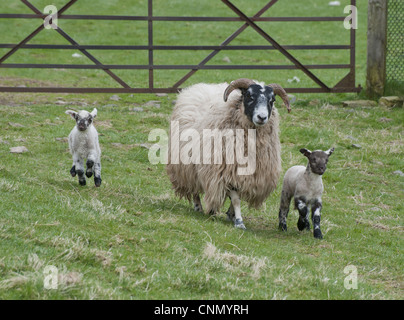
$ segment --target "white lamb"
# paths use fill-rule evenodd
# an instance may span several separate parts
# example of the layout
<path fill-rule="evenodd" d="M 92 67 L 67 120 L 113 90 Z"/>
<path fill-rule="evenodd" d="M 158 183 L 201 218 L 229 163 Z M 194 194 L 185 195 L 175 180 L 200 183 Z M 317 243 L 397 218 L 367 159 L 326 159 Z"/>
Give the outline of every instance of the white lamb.
<path fill-rule="evenodd" d="M 95 107 L 90 114 L 88 111 L 82 110 L 78 112 L 70 110 L 67 110 L 65 113 L 70 115 L 76 121 L 76 125 L 72 130 L 68 137 L 70 151 L 73 157 L 73 165 L 70 171 L 71 174 L 74 178 L 78 174 L 79 184 L 83 186 L 86 185 L 86 180 L 84 176 L 84 159 L 87 159 L 86 166 L 87 168 L 85 174 L 89 179 L 94 174 L 94 182 L 96 187 L 101 186 L 101 151 L 98 139 L 98 133 L 93 124 L 93 121 L 97 114 L 97 110 Z"/>

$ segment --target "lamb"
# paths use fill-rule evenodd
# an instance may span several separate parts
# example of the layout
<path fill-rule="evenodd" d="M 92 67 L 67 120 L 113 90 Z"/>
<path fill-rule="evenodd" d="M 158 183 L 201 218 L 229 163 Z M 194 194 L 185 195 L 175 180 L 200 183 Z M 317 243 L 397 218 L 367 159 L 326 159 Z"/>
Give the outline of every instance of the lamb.
<path fill-rule="evenodd" d="M 334 152 L 334 147 L 326 151 L 316 150 L 312 152 L 304 148 L 299 151 L 308 158 L 308 163 L 307 167 L 301 166 L 294 166 L 288 169 L 284 176 L 279 213 L 279 228 L 284 231 L 288 231 L 286 221 L 288 215 L 291 198 L 294 197 L 295 208 L 299 213 L 299 218 L 297 226 L 300 231 L 305 229 L 310 231 L 310 225 L 308 217 L 309 213 L 309 208 L 311 208 L 311 217 L 313 224 L 313 233 L 314 237 L 319 239 L 323 238 L 320 227 L 322 201 L 321 199 L 324 188 L 323 189 L 322 176 L 325 172 L 329 156 Z"/>
<path fill-rule="evenodd" d="M 217 214 L 228 196 L 232 202 L 227 213 L 229 220 L 233 221 L 236 228 L 246 229 L 241 216 L 240 200 L 245 200 L 252 207 L 258 208 L 275 188 L 279 179 L 281 168 L 279 132 L 279 117 L 278 112 L 274 105 L 276 93 L 281 97 L 290 112 L 290 107 L 287 94 L 280 85 L 272 84 L 266 86 L 249 79 L 241 78 L 230 83 L 212 84 L 199 83 L 183 90 L 178 96 L 171 120 L 171 131 L 173 135 L 174 124 L 177 124 L 176 134 L 182 137 L 193 130 L 202 138 L 176 142 L 170 137 L 169 142 L 167 172 L 176 194 L 194 202 L 194 210 L 203 212 L 200 195 L 205 194 L 204 199 L 206 210 L 209 214 Z M 229 154 L 244 154 L 247 145 L 249 151 L 252 144 L 254 148 L 247 156 L 247 163 L 253 163 L 251 172 L 240 172 L 246 167 L 237 162 L 226 161 Z M 226 138 L 227 146 L 216 152 L 209 151 L 211 140 L 205 139 L 204 135 L 207 131 L 212 132 L 216 142 Z M 203 160 L 207 158 L 216 161 L 200 161 L 200 155 L 188 163 L 178 160 L 173 153 L 179 153 L 181 160 L 194 153 L 203 154 Z M 250 132 L 255 138 L 255 143 L 251 143 Z M 227 140 L 229 133 L 233 143 Z M 236 135 L 234 144 L 234 134 L 236 130 Z"/>
<path fill-rule="evenodd" d="M 98 139 L 98 133 L 93 124 L 93 120 L 97 115 L 97 110 L 95 107 L 90 114 L 88 111 L 82 110 L 78 112 L 70 110 L 67 110 L 65 113 L 70 115 L 76 121 L 76 125 L 72 130 L 68 137 L 70 153 L 73 155 L 73 165 L 69 173 L 74 177 L 78 175 L 79 184 L 82 186 L 86 185 L 86 180 L 84 174 L 84 159 L 87 159 L 86 164 L 86 170 L 85 174 L 89 179 L 94 174 L 94 182 L 96 187 L 100 187 L 102 179 L 101 178 L 101 151 Z"/>

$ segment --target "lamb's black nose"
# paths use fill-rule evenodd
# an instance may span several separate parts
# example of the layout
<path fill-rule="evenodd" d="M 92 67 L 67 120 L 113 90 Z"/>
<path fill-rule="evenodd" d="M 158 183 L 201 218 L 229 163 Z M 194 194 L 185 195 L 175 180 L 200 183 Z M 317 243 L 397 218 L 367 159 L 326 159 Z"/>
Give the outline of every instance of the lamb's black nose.
<path fill-rule="evenodd" d="M 257 115 L 257 118 L 262 122 L 266 121 L 267 120 L 267 116 Z"/>

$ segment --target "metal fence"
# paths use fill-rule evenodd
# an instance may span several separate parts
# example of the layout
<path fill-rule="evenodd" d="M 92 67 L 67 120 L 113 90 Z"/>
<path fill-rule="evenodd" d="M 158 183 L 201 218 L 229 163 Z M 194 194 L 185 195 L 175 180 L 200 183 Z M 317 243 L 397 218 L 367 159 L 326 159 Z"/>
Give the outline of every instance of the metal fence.
<path fill-rule="evenodd" d="M 79 15 L 71 15 L 64 13 L 78 0 L 71 0 L 58 11 L 58 19 L 97 20 L 115 21 L 119 20 L 123 23 L 127 21 L 148 21 L 147 42 L 147 46 L 93 45 L 80 44 L 59 27 L 55 30 L 71 45 L 59 45 L 51 44 L 31 45 L 27 43 L 45 28 L 42 22 L 47 16 L 27 0 L 20 0 L 33 12 L 29 14 L 0 14 L 0 19 L 39 19 L 39 26 L 18 43 L 10 44 L 0 43 L 0 48 L 9 48 L 8 52 L 0 57 L 0 68 L 95 69 L 102 70 L 119 84 L 119 88 L 24 87 L 0 87 L 0 92 L 52 92 L 87 93 L 97 92 L 124 93 L 171 93 L 178 92 L 187 80 L 200 70 L 249 70 L 300 70 L 312 80 L 316 87 L 306 88 L 285 88 L 289 93 L 300 92 L 357 92 L 362 89 L 355 86 L 355 28 L 350 29 L 349 44 L 341 45 L 281 45 L 273 37 L 258 26 L 256 22 L 275 21 L 283 21 L 287 23 L 311 21 L 344 21 L 345 16 L 335 17 L 263 17 L 264 13 L 268 11 L 278 0 L 271 0 L 259 11 L 253 16 L 248 16 L 231 2 L 227 0 L 221 0 L 232 13 L 233 17 L 217 17 L 153 16 L 153 0 L 148 0 L 148 16 Z M 226 40 L 213 46 L 181 46 L 177 45 L 167 46 L 156 45 L 153 40 L 153 25 L 154 21 L 190 21 L 188 22 L 237 21 L 242 22 L 241 26 L 233 33 L 229 35 L 224 35 Z M 50 64 L 24 63 L 18 64 L 7 63 L 7 59 L 19 50 L 31 49 L 34 48 L 50 50 L 57 49 L 77 49 L 93 63 L 91 64 Z M 213 65 L 207 63 L 222 50 L 243 50 L 247 52 L 253 50 L 277 50 L 291 63 L 288 65 Z M 87 50 L 148 50 L 148 64 L 142 65 L 116 65 L 104 64 Z M 154 54 L 156 50 L 207 50 L 211 52 L 201 61 L 195 65 L 158 65 L 154 63 Z M 293 50 L 349 50 L 349 62 L 342 64 L 315 64 L 307 65 L 302 63 L 292 54 Z M 116 70 L 148 70 L 148 88 L 137 88 L 131 87 L 113 71 Z M 155 87 L 156 70 L 189 70 L 184 77 L 174 80 L 171 86 L 164 88 Z M 251 28 L 261 37 L 266 40 L 267 44 L 258 46 L 229 45 L 233 40 L 247 28 Z M 316 75 L 311 71 L 315 69 L 347 69 L 347 74 L 333 87 L 329 87 Z M 351 0 L 351 5 L 356 5 L 356 0 Z M 282 5 L 281 0 L 278 5 Z"/>
<path fill-rule="evenodd" d="M 386 68 L 386 81 L 395 81 L 402 82 L 404 87 L 404 0 L 389 0 L 388 3 L 387 28 L 387 45 Z"/>

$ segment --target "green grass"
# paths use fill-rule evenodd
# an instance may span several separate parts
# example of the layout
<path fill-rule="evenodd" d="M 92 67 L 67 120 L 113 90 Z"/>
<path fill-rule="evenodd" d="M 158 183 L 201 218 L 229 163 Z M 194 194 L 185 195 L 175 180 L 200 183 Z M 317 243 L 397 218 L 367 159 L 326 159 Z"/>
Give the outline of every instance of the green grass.
<path fill-rule="evenodd" d="M 314 149 L 336 148 L 323 179 L 325 186 L 322 221 L 323 241 L 315 240 L 311 233 L 297 231 L 297 211 L 289 213 L 287 234 L 277 229 L 277 217 L 282 180 L 261 210 L 249 209 L 243 202 L 242 209 L 247 231 L 236 230 L 223 213 L 214 218 L 194 212 L 190 204 L 175 197 L 163 165 L 150 165 L 147 150 L 139 145 L 148 142 L 148 134 L 154 127 L 167 130 L 175 96 L 135 95 L 122 94 L 120 101 L 110 101 L 110 94 L 84 95 L 50 94 L 17 94 L 1 93 L 0 102 L 0 299 L 403 299 L 403 203 L 404 179 L 392 172 L 404 169 L 403 125 L 404 113 L 402 108 L 373 107 L 343 108 L 340 101 L 357 97 L 353 95 L 298 95 L 291 114 L 281 107 L 282 176 L 291 165 L 306 164 L 298 150 L 302 147 Z M 102 151 L 102 187 L 96 189 L 90 179 L 84 188 L 69 175 L 71 156 L 65 139 L 75 123 L 64 111 L 70 108 L 89 110 L 97 106 L 98 114 L 95 124 L 99 132 Z M 110 82 L 95 72 L 63 71 L 63 76 L 54 71 L 0 70 L 1 85 L 44 85 L 48 84 L 102 86 Z M 129 6 L 126 1 L 105 1 L 108 5 L 95 7 L 93 14 L 145 14 L 146 6 Z M 216 82 L 248 75 L 242 71 L 214 72 L 197 73 L 190 82 Z M 316 5 L 314 12 L 302 6 L 294 13 L 291 6 L 276 4 L 273 15 L 326 15 L 325 10 L 343 10 Z M 364 83 L 365 28 L 358 31 L 358 80 Z M 44 289 L 44 268 L 51 265 L 59 270 L 59 285 L 57 290 Z M 79 32 L 73 21 L 63 21 L 86 43 L 113 42 L 111 38 Z M 358 273 L 358 289 L 346 290 L 344 268 L 349 265 L 357 266 Z M 101 26 L 100 34 L 117 33 L 117 43 L 131 43 L 126 32 L 104 23 L 94 22 Z M 294 73 L 271 72 L 269 77 L 263 73 L 253 75 L 270 83 L 279 77 L 281 85 Z M 209 16 L 209 7 L 217 15 L 229 15 L 228 11 L 218 4 L 214 7 L 203 6 Z M 184 15 L 191 14 L 193 6 L 191 2 L 178 1 Z M 161 15 L 178 13 L 163 10 L 166 2 L 156 1 L 156 12 Z M 5 42 L 15 42 L 26 33 L 15 35 L 4 31 Z M 68 63 L 72 53 L 60 50 L 52 59 L 66 58 L 63 63 Z M 178 75 L 164 72 L 161 84 L 174 82 Z M 9 148 L 25 145 L 29 151 L 23 154 L 11 154 Z M 83 13 L 89 6 L 80 0 L 71 13 Z M 24 7 L 16 0 L 6 12 L 21 12 Z M 285 36 L 294 41 L 297 30 L 292 24 L 290 30 L 284 29 Z M 146 72 L 141 80 L 132 76 L 137 72 L 126 74 L 133 83 L 147 83 Z M 130 61 L 122 52 L 104 53 L 106 59 L 114 60 L 116 54 Z M 32 61 L 32 55 L 24 52 L 14 61 Z M 173 63 L 175 56 L 161 54 L 161 63 Z M 149 100 L 159 100 L 162 107 L 144 106 Z M 323 74 L 331 83 L 337 76 L 331 71 Z M 262 52 L 257 60 L 278 59 Z M 360 22 L 366 20 L 365 9 L 360 7 Z M 250 13 L 258 11 L 263 2 L 257 1 Z M 142 105 L 144 112 L 133 112 L 131 108 Z M 37 62 L 48 61 L 46 57 L 35 56 Z M 320 30 L 317 41 L 329 31 Z M 45 1 L 32 1 L 41 8 Z M 66 105 L 55 104 L 57 100 L 66 101 Z M 361 145 L 361 149 L 352 148 L 353 143 Z M 242 8 L 243 1 L 234 1 Z M 211 44 L 221 41 L 216 37 Z M 314 57 L 308 52 L 307 59 Z"/>

